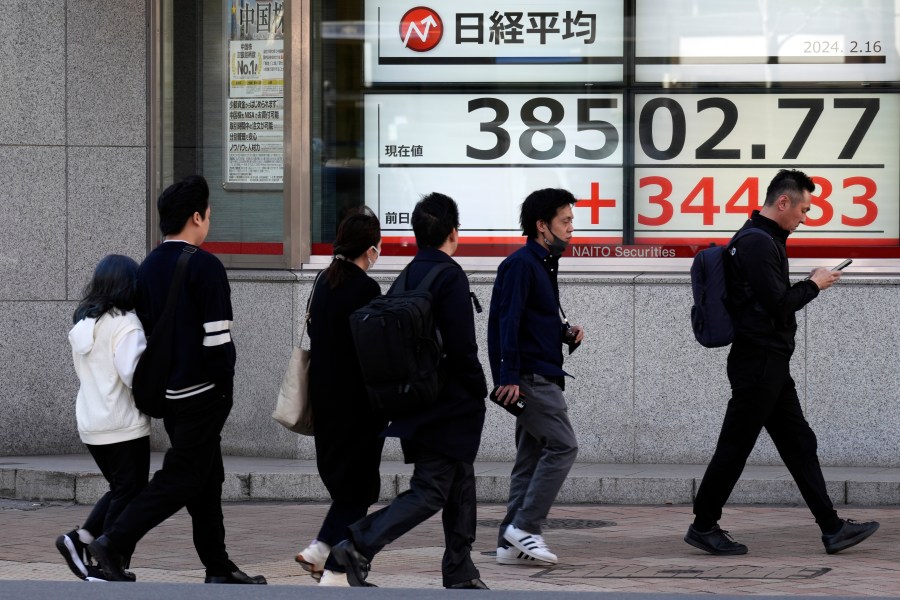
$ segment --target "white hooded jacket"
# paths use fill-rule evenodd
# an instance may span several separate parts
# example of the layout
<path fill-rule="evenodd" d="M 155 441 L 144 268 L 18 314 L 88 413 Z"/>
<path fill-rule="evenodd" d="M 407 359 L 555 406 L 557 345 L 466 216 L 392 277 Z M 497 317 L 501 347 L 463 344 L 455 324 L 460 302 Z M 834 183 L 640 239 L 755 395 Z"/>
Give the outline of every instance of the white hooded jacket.
<path fill-rule="evenodd" d="M 137 439 L 150 434 L 150 419 L 136 408 L 130 388 L 136 364 L 146 345 L 146 338 L 141 323 L 134 312 L 120 313 L 114 309 L 102 315 L 99 319 L 85 318 L 75 324 L 69 333 L 69 340 L 72 347 L 74 367 L 79 378 L 80 385 L 76 400 L 76 417 L 80 438 L 85 444 L 104 445 Z"/>

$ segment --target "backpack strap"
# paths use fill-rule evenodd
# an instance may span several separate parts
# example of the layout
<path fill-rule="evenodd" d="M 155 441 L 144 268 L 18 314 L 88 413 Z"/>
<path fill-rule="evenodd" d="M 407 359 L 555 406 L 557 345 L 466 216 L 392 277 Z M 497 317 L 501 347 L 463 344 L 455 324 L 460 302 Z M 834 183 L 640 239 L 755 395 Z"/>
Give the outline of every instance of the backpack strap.
<path fill-rule="evenodd" d="M 424 279 L 415 289 L 419 291 L 428 291 L 435 280 L 441 273 L 455 265 L 448 263 L 440 263 L 431 268 Z M 406 266 L 398 276 L 387 292 L 388 296 L 396 291 L 408 291 L 407 280 L 409 265 Z"/>
<path fill-rule="evenodd" d="M 172 282 L 170 286 L 163 314 L 167 314 L 174 313 L 178 295 L 181 289 L 186 271 L 187 264 L 190 259 L 198 248 L 188 243 L 182 250 L 176 265 Z"/>
<path fill-rule="evenodd" d="M 441 263 L 431 268 L 427 275 L 417 287 L 416 290 L 421 291 L 429 291 L 433 283 L 440 274 L 451 267 L 456 266 L 449 263 Z"/>
<path fill-rule="evenodd" d="M 762 234 L 767 236 L 774 241 L 774 239 L 769 233 L 762 229 L 758 227 L 751 227 L 749 228 L 740 230 L 736 233 L 728 243 L 727 248 L 733 247 L 737 240 L 747 235 L 752 233 L 757 234 Z"/>

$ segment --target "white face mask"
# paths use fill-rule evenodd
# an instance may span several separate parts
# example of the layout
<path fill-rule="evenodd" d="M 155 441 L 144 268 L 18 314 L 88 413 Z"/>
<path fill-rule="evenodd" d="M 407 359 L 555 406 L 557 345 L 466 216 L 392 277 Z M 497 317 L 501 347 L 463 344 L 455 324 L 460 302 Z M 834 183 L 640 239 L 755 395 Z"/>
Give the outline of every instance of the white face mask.
<path fill-rule="evenodd" d="M 371 246 L 370 249 L 375 251 L 376 254 L 375 259 L 370 259 L 368 253 L 368 251 L 366 256 L 369 267 L 369 268 L 373 267 L 377 260 L 380 255 L 380 253 L 377 247 L 375 246 Z"/>

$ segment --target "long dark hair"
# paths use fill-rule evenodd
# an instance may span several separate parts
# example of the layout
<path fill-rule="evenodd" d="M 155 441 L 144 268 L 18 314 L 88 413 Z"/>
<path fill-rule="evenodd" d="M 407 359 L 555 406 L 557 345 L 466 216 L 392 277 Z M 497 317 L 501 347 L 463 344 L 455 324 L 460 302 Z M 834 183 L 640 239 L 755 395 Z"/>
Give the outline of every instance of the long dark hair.
<path fill-rule="evenodd" d="M 112 254 L 101 259 L 96 266 L 92 278 L 83 291 L 82 298 L 74 312 L 73 323 L 77 323 L 84 318 L 98 318 L 112 309 L 117 309 L 123 313 L 133 309 L 135 305 L 138 264 L 128 256 Z"/>
<path fill-rule="evenodd" d="M 334 245 L 334 258 L 323 274 L 330 288 L 334 290 L 346 277 L 350 266 L 348 261 L 352 261 L 359 257 L 371 247 L 377 246 L 381 239 L 381 233 L 379 220 L 370 209 L 364 207 L 357 212 L 351 214 L 342 220 L 338 228 L 337 235 Z"/>

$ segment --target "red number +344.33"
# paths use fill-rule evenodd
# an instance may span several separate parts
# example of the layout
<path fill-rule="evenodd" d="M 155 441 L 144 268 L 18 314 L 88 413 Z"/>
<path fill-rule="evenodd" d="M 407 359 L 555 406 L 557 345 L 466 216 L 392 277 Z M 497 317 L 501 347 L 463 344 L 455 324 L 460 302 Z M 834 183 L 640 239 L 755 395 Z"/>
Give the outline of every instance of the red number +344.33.
<path fill-rule="evenodd" d="M 862 187 L 862 193 L 852 196 L 852 204 L 865 208 L 862 216 L 855 217 L 841 214 L 841 224 L 853 227 L 864 227 L 872 224 L 878 216 L 878 208 L 873 199 L 877 192 L 877 185 L 871 178 L 855 176 L 842 179 L 843 190 L 857 186 Z M 704 226 L 714 225 L 714 216 L 722 212 L 722 207 L 715 203 L 714 177 L 703 177 L 680 203 L 680 213 L 685 214 L 702 214 Z M 638 224 L 655 227 L 664 226 L 673 218 L 675 209 L 671 197 L 673 190 L 672 182 L 667 178 L 659 176 L 649 176 L 639 179 L 639 187 L 656 186 L 660 192 L 649 196 L 648 203 L 659 206 L 660 212 L 656 217 L 638 213 Z M 724 213 L 748 215 L 761 207 L 759 181 L 758 177 L 747 177 L 724 204 Z M 819 189 L 819 193 L 811 196 L 811 205 L 820 209 L 822 214 L 815 218 L 807 218 L 805 225 L 813 227 L 825 225 L 834 218 L 834 207 L 829 199 L 833 191 L 831 181 L 815 175 L 812 179 Z"/>

